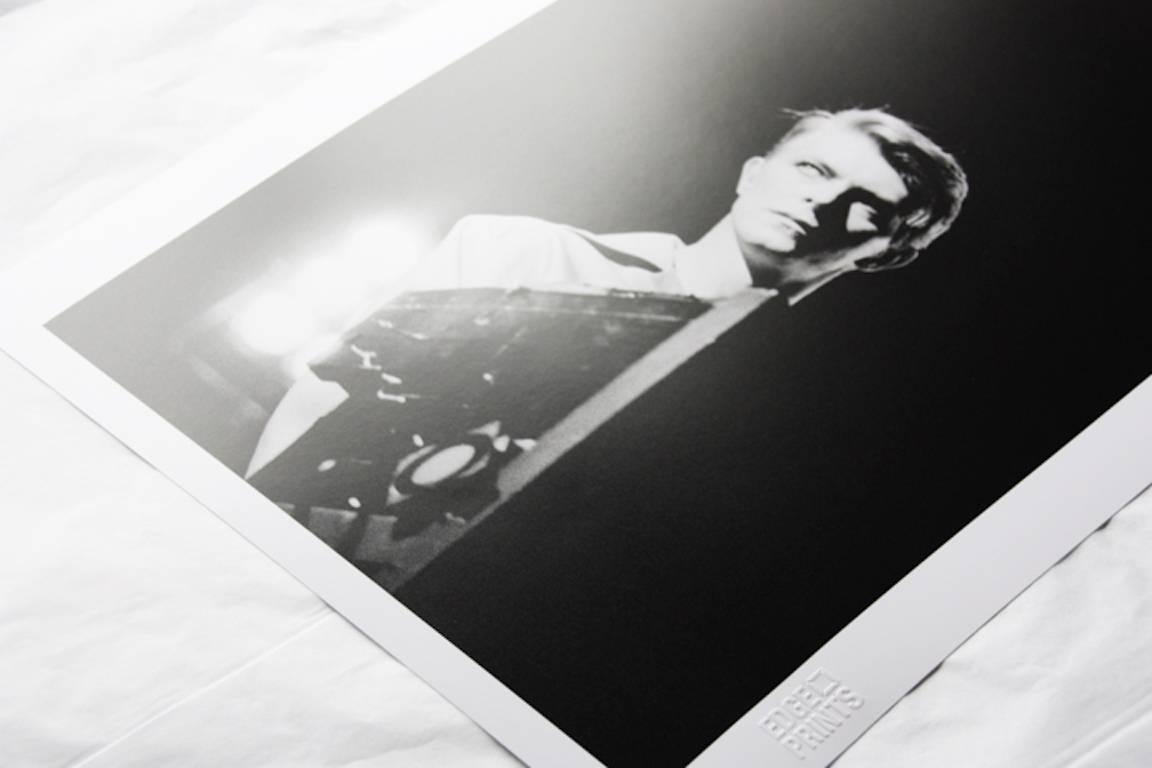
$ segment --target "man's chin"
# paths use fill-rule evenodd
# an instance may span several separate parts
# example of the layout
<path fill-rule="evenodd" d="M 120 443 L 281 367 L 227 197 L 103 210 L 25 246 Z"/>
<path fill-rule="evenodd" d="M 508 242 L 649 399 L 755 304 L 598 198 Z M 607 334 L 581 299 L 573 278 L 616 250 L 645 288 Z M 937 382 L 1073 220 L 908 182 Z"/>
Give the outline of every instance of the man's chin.
<path fill-rule="evenodd" d="M 795 253 L 798 245 L 795 239 L 786 235 L 775 233 L 770 233 L 757 239 L 755 245 L 769 255 L 787 258 Z"/>

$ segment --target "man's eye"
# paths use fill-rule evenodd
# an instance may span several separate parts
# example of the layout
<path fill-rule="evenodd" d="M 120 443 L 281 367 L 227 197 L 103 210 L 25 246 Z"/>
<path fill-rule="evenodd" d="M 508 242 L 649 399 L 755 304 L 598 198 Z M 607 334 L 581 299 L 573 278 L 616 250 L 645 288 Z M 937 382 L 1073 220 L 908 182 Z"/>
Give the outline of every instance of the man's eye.
<path fill-rule="evenodd" d="M 818 165 L 809 161 L 798 161 L 795 165 L 798 170 L 804 175 L 814 177 L 823 177 L 826 175 L 824 169 Z"/>

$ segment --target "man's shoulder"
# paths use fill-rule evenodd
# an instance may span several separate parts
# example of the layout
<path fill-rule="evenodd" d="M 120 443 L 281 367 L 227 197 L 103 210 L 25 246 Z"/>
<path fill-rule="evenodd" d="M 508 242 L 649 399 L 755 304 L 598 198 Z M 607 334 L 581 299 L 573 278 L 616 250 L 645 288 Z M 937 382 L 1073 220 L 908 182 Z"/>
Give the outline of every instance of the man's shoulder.
<path fill-rule="evenodd" d="M 684 243 L 675 235 L 653 232 L 616 233 L 603 235 L 569 225 L 529 216 L 477 214 L 459 219 L 439 249 L 440 259 L 453 266 L 452 279 L 453 285 L 579 285 L 635 291 L 678 292 L 673 280 L 677 253 Z"/>
<path fill-rule="evenodd" d="M 469 214 L 459 219 L 452 228 L 450 234 L 473 238 L 489 238 L 510 237 L 520 235 L 534 235 L 551 234 L 571 230 L 568 226 L 530 216 L 498 214 Z"/>
<path fill-rule="evenodd" d="M 452 229 L 452 235 L 474 241 L 511 240 L 521 240 L 547 238 L 583 241 L 594 241 L 622 251 L 640 254 L 653 251 L 660 252 L 684 245 L 682 239 L 673 234 L 650 231 L 598 233 L 579 227 L 530 216 L 497 214 L 471 214 L 460 218 Z"/>
<path fill-rule="evenodd" d="M 440 246 L 442 252 L 455 255 L 461 262 L 465 270 L 480 270 L 484 275 L 523 268 L 535 271 L 550 259 L 563 257 L 579 246 L 574 242 L 580 239 L 572 228 L 535 217 L 512 215 L 472 214 L 458 220 Z"/>
<path fill-rule="evenodd" d="M 584 233 L 588 236 L 615 249 L 640 255 L 647 253 L 660 253 L 682 247 L 685 243 L 679 236 L 670 233 L 647 231 L 627 232 L 599 234 Z"/>

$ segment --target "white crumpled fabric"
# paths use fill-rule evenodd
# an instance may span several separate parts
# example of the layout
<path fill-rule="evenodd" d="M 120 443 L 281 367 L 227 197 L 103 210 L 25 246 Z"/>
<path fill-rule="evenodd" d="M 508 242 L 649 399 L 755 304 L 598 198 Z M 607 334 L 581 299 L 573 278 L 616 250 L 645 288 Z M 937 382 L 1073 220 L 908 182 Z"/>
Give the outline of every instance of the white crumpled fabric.
<path fill-rule="evenodd" d="M 0 494 L 5 526 L 0 541 L 0 765 L 9 767 L 416 768 L 512 766 L 520 764 L 470 721 L 214 516 L 17 365 L 0 356 Z M 429 8 L 436 0 L 245 0 L 0 0 L 0 269 L 18 261 L 330 67 L 364 50 L 397 20 Z M 1152 496 L 1129 506 L 969 640 L 857 743 L 837 764 L 843 768 L 1148 767 L 1152 760 Z"/>

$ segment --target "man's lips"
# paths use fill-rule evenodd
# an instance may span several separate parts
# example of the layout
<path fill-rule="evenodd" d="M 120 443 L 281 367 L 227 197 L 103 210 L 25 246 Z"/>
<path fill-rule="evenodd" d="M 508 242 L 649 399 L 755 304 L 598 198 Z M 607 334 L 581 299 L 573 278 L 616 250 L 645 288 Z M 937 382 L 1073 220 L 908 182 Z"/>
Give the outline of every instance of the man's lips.
<path fill-rule="evenodd" d="M 808 224 L 789 214 L 779 211 L 772 210 L 770 212 L 779 218 L 786 226 L 794 231 L 797 236 L 802 237 L 806 236 L 809 232 L 810 228 Z"/>

